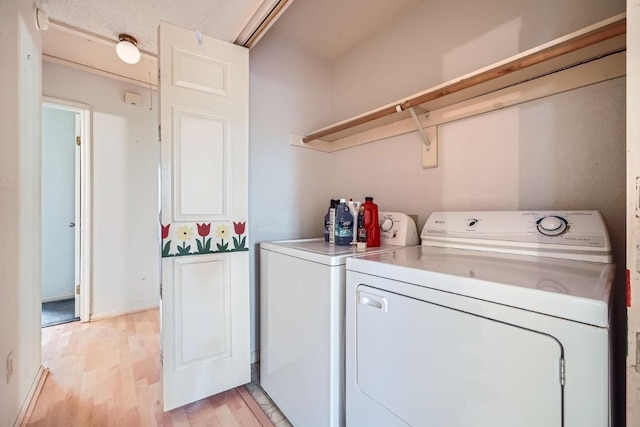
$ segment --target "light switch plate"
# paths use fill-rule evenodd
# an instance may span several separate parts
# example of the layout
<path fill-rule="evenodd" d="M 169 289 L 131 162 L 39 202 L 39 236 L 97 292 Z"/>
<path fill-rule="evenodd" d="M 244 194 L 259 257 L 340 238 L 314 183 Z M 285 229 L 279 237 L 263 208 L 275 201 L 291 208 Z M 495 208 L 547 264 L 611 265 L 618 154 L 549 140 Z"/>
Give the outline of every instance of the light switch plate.
<path fill-rule="evenodd" d="M 438 167 L 438 151 L 437 130 L 437 126 L 432 126 L 424 129 L 425 133 L 427 137 L 430 142 L 430 147 L 428 150 L 424 144 L 421 145 L 422 149 L 422 167 L 425 169 L 430 168 L 434 168 Z"/>

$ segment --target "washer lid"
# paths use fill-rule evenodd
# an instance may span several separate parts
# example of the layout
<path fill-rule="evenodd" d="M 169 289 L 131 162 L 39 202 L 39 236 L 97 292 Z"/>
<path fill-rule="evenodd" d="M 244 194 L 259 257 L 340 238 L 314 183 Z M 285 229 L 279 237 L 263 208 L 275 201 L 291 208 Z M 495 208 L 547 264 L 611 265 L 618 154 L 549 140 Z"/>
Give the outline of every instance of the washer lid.
<path fill-rule="evenodd" d="M 601 327 L 608 327 L 612 280 L 615 265 L 539 257 L 421 246 L 403 249 L 347 260 L 347 270 L 358 272 L 483 300 Z"/>
<path fill-rule="evenodd" d="M 371 254 L 392 250 L 397 248 L 397 246 L 384 246 L 373 248 L 368 248 L 363 252 L 356 252 L 356 246 L 345 246 L 331 245 L 322 238 L 309 239 L 267 242 L 261 243 L 261 249 L 267 250 L 323 264 L 331 266 L 344 265 L 347 257 Z"/>

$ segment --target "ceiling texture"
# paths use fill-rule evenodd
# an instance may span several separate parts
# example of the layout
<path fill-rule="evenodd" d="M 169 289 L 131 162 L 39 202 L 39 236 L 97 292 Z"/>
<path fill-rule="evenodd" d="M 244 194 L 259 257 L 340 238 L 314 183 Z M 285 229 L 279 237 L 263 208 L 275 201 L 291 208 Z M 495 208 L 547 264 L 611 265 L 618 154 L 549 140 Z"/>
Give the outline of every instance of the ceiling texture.
<path fill-rule="evenodd" d="M 81 68 L 111 77 L 125 79 L 143 85 L 157 86 L 157 28 L 161 20 L 223 40 L 243 45 L 256 30 L 264 29 L 261 35 L 273 25 L 271 31 L 277 32 L 330 62 L 350 49 L 365 41 L 392 21 L 429 0 L 196 0 L 41 0 L 41 8 L 50 17 L 50 29 L 42 33 L 44 60 Z M 115 48 L 120 33 L 129 34 L 137 39 L 142 55 L 141 61 L 134 65 L 125 64 L 116 57 Z M 258 37 L 250 45 L 257 43 Z"/>
<path fill-rule="evenodd" d="M 55 21 L 102 36 L 115 41 L 120 33 L 130 34 L 138 40 L 138 45 L 141 50 L 154 54 L 157 52 L 157 28 L 160 21 L 166 21 L 188 29 L 199 30 L 203 33 L 222 40 L 234 42 L 249 20 L 265 1 L 259 0 L 190 0 L 186 1 L 160 0 L 43 0 L 41 8 Z"/>
<path fill-rule="evenodd" d="M 273 22 L 292 0 L 94 0 L 43 0 L 40 7 L 50 18 L 50 28 L 42 33 L 43 59 L 50 62 L 59 63 L 115 78 L 128 80 L 143 85 L 157 86 L 157 70 L 156 61 L 158 24 L 164 21 L 226 41 L 243 44 L 275 10 L 280 12 L 274 16 Z M 136 38 L 142 54 L 140 62 L 134 65 L 125 64 L 115 55 L 115 46 L 121 33 L 128 34 Z"/>

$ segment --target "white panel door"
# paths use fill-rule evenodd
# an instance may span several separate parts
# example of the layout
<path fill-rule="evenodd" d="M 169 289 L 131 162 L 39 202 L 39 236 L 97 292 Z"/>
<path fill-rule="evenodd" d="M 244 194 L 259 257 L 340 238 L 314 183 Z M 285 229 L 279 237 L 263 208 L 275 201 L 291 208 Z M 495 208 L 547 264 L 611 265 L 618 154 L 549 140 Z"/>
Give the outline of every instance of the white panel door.
<path fill-rule="evenodd" d="M 232 388 L 250 381 L 249 266 L 246 221 L 248 214 L 248 51 L 244 48 L 205 36 L 199 39 L 195 32 L 162 22 L 159 31 L 161 152 L 161 213 L 162 247 L 161 324 L 163 365 L 162 369 L 163 407 L 166 411 Z"/>

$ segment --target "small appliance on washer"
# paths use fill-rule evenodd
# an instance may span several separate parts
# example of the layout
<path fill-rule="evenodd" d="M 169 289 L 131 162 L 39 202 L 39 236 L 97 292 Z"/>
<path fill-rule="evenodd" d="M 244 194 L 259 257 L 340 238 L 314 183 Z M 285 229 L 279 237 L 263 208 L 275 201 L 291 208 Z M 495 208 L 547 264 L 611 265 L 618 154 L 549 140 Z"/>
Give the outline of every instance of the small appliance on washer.
<path fill-rule="evenodd" d="M 610 424 L 609 363 L 610 310 L 613 268 L 609 238 L 600 214 L 594 211 L 565 211 L 557 212 L 439 212 L 432 214 L 423 228 L 421 246 L 347 260 L 346 313 L 346 426 L 557 427 L 602 427 Z"/>
<path fill-rule="evenodd" d="M 293 425 L 308 427 L 344 426 L 344 306 L 345 260 L 350 257 L 388 251 L 400 245 L 418 245 L 419 239 L 414 221 L 404 213 L 380 212 L 382 247 L 367 248 L 365 252 L 356 252 L 355 246 L 333 246 L 321 239 L 295 240 L 265 243 L 261 243 L 260 272 L 260 317 L 261 323 L 260 382 L 262 387 Z"/>

